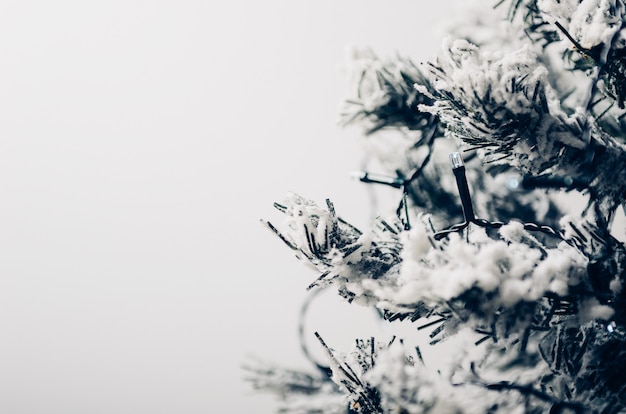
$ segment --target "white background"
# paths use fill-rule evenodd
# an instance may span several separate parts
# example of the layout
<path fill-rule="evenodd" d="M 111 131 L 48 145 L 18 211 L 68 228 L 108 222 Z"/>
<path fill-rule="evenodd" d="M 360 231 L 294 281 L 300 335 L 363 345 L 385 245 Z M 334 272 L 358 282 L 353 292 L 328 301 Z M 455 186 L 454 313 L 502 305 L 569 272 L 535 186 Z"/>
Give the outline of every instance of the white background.
<path fill-rule="evenodd" d="M 281 221 L 271 204 L 292 190 L 320 202 L 329 196 L 342 216 L 365 228 L 371 214 L 365 189 L 347 175 L 360 166 L 358 131 L 341 129 L 336 122 L 348 79 L 340 70 L 346 45 L 371 46 L 382 56 L 398 51 L 419 61 L 430 57 L 440 46 L 432 25 L 444 19 L 453 2 L 441 2 L 435 9 L 418 0 L 262 1 L 172 1 L 110 0 L 105 2 L 4 0 L 0 5 L 0 412 L 11 414 L 60 413 L 270 413 L 275 405 L 271 397 L 254 395 L 243 381 L 241 366 L 249 353 L 289 366 L 310 368 L 298 350 L 297 313 L 315 273 L 305 267 L 258 221 L 262 218 Z M 367 316 L 316 308 L 320 320 L 349 333 Z M 332 330 L 321 323 L 319 330 L 333 343 Z"/>

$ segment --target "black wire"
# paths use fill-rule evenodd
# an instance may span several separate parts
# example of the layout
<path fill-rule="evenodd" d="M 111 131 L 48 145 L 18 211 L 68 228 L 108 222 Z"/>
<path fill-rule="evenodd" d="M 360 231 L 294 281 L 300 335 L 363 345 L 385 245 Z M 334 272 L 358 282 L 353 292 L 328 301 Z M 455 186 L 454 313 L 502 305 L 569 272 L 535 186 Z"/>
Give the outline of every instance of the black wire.
<path fill-rule="evenodd" d="M 455 176 L 458 189 L 461 201 L 464 218 L 464 222 L 453 225 L 450 227 L 434 234 L 435 240 L 440 240 L 448 236 L 452 233 L 461 231 L 468 227 L 470 223 L 486 228 L 490 228 L 494 229 L 502 227 L 505 223 L 498 221 L 489 221 L 484 219 L 480 219 L 475 217 L 468 183 L 465 172 L 465 167 L 461 165 L 453 168 L 453 172 Z M 522 223 L 525 230 L 541 232 L 550 236 L 556 237 L 571 244 L 576 242 L 565 240 L 562 233 L 549 226 L 532 223 Z"/>
<path fill-rule="evenodd" d="M 332 376 L 332 371 L 329 366 L 321 364 L 314 359 L 309 350 L 305 336 L 305 319 L 311 303 L 325 288 L 319 288 L 311 291 L 303 303 L 300 310 L 298 327 L 300 346 L 303 353 L 308 360 L 320 371 L 329 378 Z"/>

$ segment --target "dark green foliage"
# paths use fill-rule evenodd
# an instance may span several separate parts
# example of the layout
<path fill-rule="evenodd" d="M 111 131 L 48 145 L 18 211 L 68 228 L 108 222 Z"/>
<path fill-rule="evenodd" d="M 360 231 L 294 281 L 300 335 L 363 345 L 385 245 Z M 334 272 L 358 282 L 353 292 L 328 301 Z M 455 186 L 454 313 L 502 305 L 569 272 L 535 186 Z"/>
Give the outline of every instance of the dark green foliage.
<path fill-rule="evenodd" d="M 399 132 L 410 144 L 397 147 L 401 153 L 379 173 L 364 172 L 359 177 L 365 184 L 390 186 L 398 190 L 397 218 L 378 218 L 370 231 L 360 231 L 338 216 L 329 200 L 325 209 L 294 195 L 276 206 L 286 217 L 286 229 L 266 223 L 298 256 L 314 265 L 321 275 L 309 288 L 333 286 L 346 300 L 376 307 L 384 321 L 412 323 L 416 330 L 428 332 L 430 345 L 437 346 L 462 332 L 469 341 L 448 370 L 429 371 L 429 362 L 415 344 L 404 349 L 370 340 L 357 340 L 351 353 L 335 352 L 316 334 L 328 357 L 328 366 L 317 365 L 319 376 L 257 369 L 259 387 L 285 394 L 303 394 L 315 401 L 334 401 L 325 406 L 326 412 L 349 413 L 506 413 L 510 412 L 610 414 L 626 412 L 626 247 L 611 234 L 614 212 L 626 202 L 626 42 L 622 38 L 626 6 L 622 0 L 609 0 L 597 5 L 587 0 L 581 11 L 591 16 L 607 4 L 606 32 L 601 42 L 585 47 L 566 30 L 570 23 L 566 7 L 556 22 L 541 10 L 547 3 L 537 0 L 502 0 L 496 7 L 508 6 L 508 20 L 524 24 L 518 40 L 529 43 L 515 50 L 494 50 L 462 40 L 448 42 L 438 58 L 420 67 L 402 56 L 385 62 L 369 54 L 359 68 L 355 95 L 346 101 L 342 124 L 362 123 L 368 141 L 382 139 L 390 131 Z M 554 202 L 552 193 L 579 191 L 589 200 L 586 209 L 567 218 Z M 462 149 L 466 164 L 450 171 L 447 154 Z M 321 413 L 317 404 L 285 413 Z M 564 61 L 563 68 L 549 60 L 555 49 Z M 571 75 L 585 75 L 585 83 L 568 82 Z"/>

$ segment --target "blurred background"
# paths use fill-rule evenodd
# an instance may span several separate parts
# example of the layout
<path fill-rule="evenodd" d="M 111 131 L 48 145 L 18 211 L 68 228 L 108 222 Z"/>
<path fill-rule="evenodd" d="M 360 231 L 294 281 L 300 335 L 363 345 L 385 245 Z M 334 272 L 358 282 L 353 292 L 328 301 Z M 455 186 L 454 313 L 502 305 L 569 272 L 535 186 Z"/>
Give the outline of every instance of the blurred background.
<path fill-rule="evenodd" d="M 344 65 L 347 46 L 370 47 L 381 57 L 398 52 L 422 62 L 438 51 L 441 35 L 437 29 L 460 1 L 424 2 L 413 0 L 376 1 L 372 0 L 306 1 L 111 0 L 106 2 L 5 0 L 0 9 L 0 412 L 15 414 L 54 413 L 272 413 L 277 405 L 271 396 L 255 394 L 243 380 L 245 359 L 253 355 L 287 367 L 313 369 L 300 352 L 297 334 L 298 313 L 307 294 L 305 288 L 318 275 L 295 259 L 289 250 L 259 222 L 261 218 L 280 223 L 281 217 L 271 206 L 290 190 L 321 203 L 330 197 L 341 217 L 366 229 L 373 212 L 367 189 L 348 174 L 361 166 L 360 131 L 337 126 L 341 103 L 348 86 Z M 354 336 L 369 337 L 376 328 L 374 315 L 328 295 L 313 303 L 308 324 L 335 347 L 349 346 Z"/>

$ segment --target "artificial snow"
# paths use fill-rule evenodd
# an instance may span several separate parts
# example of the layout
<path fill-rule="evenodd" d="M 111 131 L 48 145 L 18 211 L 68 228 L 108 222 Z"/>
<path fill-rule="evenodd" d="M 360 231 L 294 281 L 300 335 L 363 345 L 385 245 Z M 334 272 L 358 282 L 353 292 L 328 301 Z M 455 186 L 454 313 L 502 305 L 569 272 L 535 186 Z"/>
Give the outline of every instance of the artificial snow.
<path fill-rule="evenodd" d="M 562 24 L 573 38 L 577 40 L 583 48 L 590 49 L 601 44 L 609 44 L 619 26 L 620 20 L 610 13 L 613 1 L 605 0 L 539 0 L 537 4 L 542 13 L 544 13 L 546 20 L 550 22 L 558 22 Z M 570 41 L 565 39 L 566 44 L 571 47 Z"/>
<path fill-rule="evenodd" d="M 605 305 L 601 305 L 597 298 L 589 298 L 581 302 L 579 312 L 579 319 L 581 324 L 598 319 L 603 320 L 609 320 L 613 316 L 615 311 L 612 307 Z"/>

